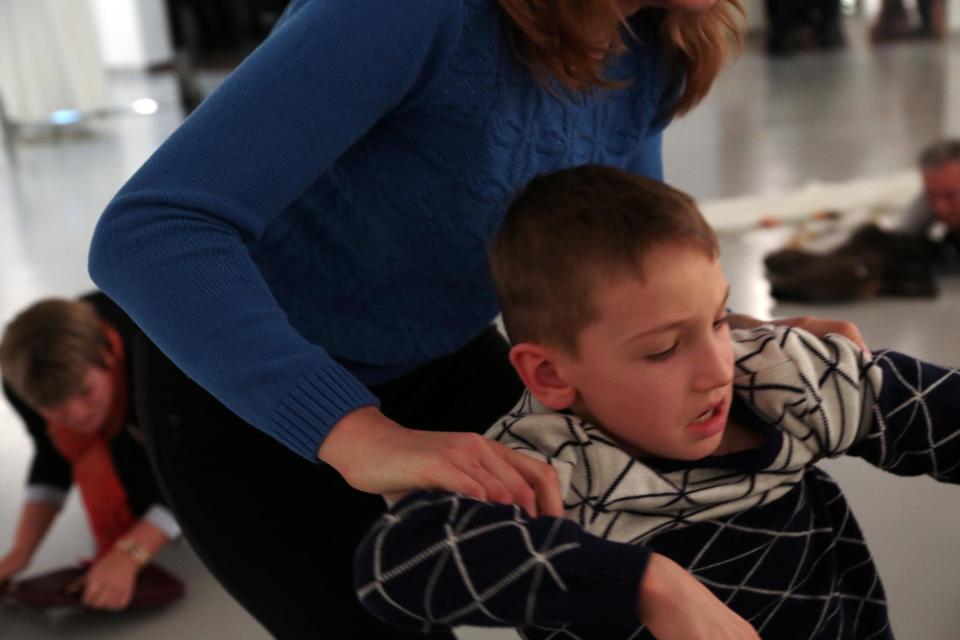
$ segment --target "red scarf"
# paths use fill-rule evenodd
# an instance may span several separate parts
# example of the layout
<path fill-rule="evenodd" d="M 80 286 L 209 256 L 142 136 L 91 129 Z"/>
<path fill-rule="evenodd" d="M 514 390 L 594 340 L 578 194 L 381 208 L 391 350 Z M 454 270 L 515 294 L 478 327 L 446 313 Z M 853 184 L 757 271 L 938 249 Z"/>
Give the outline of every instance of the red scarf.
<path fill-rule="evenodd" d="M 109 551 L 117 540 L 129 531 L 136 521 L 129 508 L 126 492 L 114 466 L 110 451 L 110 441 L 123 429 L 129 408 L 129 393 L 127 380 L 124 348 L 120 335 L 112 326 L 103 323 L 103 331 L 114 356 L 114 363 L 108 370 L 112 386 L 112 402 L 101 428 L 92 434 L 80 434 L 63 425 L 48 423 L 48 432 L 57 450 L 71 463 L 74 483 L 78 486 L 85 509 L 97 546 L 97 558 Z"/>

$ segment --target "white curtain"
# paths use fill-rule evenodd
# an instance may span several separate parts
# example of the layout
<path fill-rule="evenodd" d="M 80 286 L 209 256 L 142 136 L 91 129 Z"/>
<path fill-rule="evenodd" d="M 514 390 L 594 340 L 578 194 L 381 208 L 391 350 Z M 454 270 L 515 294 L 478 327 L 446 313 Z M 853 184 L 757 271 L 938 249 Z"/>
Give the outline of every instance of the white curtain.
<path fill-rule="evenodd" d="M 84 0 L 0 0 L 0 91 L 9 117 L 15 121 L 30 122 L 46 119 L 50 113 L 62 109 L 92 110 L 106 106 L 109 101 L 109 91 L 96 28 L 88 2 Z"/>

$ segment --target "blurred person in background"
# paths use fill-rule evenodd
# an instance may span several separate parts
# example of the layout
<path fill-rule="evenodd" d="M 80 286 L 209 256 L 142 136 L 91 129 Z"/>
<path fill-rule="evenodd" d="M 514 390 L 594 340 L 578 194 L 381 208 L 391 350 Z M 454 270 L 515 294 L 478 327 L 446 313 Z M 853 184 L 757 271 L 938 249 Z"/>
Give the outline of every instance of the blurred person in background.
<path fill-rule="evenodd" d="M 842 17 L 839 0 L 766 0 L 767 35 L 766 44 L 768 53 L 772 55 L 788 55 L 808 47 L 832 48 L 842 46 L 845 41 L 842 25 Z"/>
<path fill-rule="evenodd" d="M 883 0 L 880 12 L 871 30 L 871 40 L 876 43 L 912 37 L 931 38 L 943 38 L 946 33 L 946 9 L 944 0 L 916 0 L 918 23 L 912 20 L 903 0 Z"/>
<path fill-rule="evenodd" d="M 25 499 L 10 548 L 0 559 L 0 583 L 4 583 L 26 569 L 60 511 L 71 485 L 78 487 L 97 550 L 83 581 L 83 605 L 101 609 L 123 609 L 133 597 L 139 573 L 169 541 L 179 536 L 180 528 L 166 505 L 149 463 L 141 432 L 134 417 L 134 368 L 130 353 L 137 328 L 123 312 L 102 293 L 92 293 L 78 300 L 50 299 L 37 302 L 17 315 L 7 326 L 0 341 L 0 363 L 4 394 L 23 422 L 34 445 L 34 455 L 29 470 Z"/>
<path fill-rule="evenodd" d="M 922 175 L 924 190 L 913 202 L 907 212 L 900 227 L 904 231 L 920 235 L 933 235 L 935 240 L 945 240 L 960 248 L 960 138 L 937 141 L 924 149 L 919 158 L 919 165 Z"/>

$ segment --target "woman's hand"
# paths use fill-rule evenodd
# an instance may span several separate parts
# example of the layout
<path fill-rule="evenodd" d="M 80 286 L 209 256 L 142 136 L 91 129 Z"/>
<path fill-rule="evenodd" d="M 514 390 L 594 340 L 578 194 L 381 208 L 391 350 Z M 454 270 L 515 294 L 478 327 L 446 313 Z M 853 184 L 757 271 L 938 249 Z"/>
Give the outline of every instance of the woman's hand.
<path fill-rule="evenodd" d="M 853 322 L 833 320 L 809 316 L 801 316 L 774 321 L 772 324 L 799 328 L 803 329 L 821 338 L 828 334 L 837 334 L 845 337 L 852 341 L 869 354 L 871 353 L 864 340 L 857 326 Z"/>
<path fill-rule="evenodd" d="M 319 449 L 318 458 L 334 467 L 352 487 L 362 491 L 386 495 L 391 498 L 419 489 L 439 489 L 490 502 L 519 505 L 533 517 L 538 515 L 563 516 L 563 508 L 556 473 L 552 467 L 474 433 L 420 431 L 405 428 L 387 418 L 374 407 L 365 407 L 352 412 L 336 424 Z"/>
<path fill-rule="evenodd" d="M 795 317 L 771 321 L 763 321 L 753 317 L 742 314 L 728 314 L 728 321 L 733 329 L 754 328 L 766 323 L 803 329 L 821 338 L 828 334 L 837 334 L 847 338 L 856 344 L 868 354 L 871 353 L 864 340 L 857 326 L 853 323 L 846 321 L 833 320 L 810 316 Z"/>
<path fill-rule="evenodd" d="M 98 609 L 117 610 L 123 609 L 129 604 L 135 589 L 139 566 L 124 552 L 114 550 L 109 552 L 96 561 L 82 580 L 84 587 L 83 604 L 89 607 Z"/>
<path fill-rule="evenodd" d="M 22 571 L 29 563 L 29 555 L 16 549 L 12 549 L 0 559 L 0 584 L 3 584 Z"/>
<path fill-rule="evenodd" d="M 652 553 L 640 585 L 638 609 L 639 619 L 657 640 L 759 640 L 759 635 L 751 625 L 722 602 L 690 573 L 665 556 Z"/>

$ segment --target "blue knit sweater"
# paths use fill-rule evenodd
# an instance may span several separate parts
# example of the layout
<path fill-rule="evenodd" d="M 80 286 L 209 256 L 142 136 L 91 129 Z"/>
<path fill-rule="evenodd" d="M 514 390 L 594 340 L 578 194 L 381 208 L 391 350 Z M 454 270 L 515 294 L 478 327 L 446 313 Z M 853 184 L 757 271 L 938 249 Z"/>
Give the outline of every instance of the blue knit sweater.
<path fill-rule="evenodd" d="M 495 0 L 294 0 L 271 36 L 172 135 L 116 195 L 97 226 L 90 254 L 90 275 L 183 371 L 244 419 L 311 461 L 328 430 L 348 411 L 378 402 L 367 389 L 463 346 L 493 320 L 498 311 L 484 251 L 511 197 L 535 174 L 588 162 L 607 164 L 661 178 L 661 130 L 671 85 L 655 32 L 659 13 L 644 10 L 634 18 L 641 39 L 610 65 L 609 78 L 633 80 L 626 88 L 572 96 L 545 91 L 520 61 L 511 44 L 504 17 Z"/>

